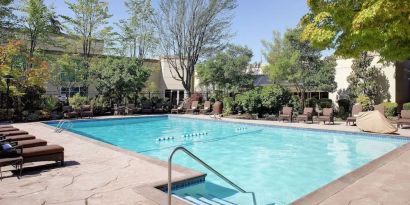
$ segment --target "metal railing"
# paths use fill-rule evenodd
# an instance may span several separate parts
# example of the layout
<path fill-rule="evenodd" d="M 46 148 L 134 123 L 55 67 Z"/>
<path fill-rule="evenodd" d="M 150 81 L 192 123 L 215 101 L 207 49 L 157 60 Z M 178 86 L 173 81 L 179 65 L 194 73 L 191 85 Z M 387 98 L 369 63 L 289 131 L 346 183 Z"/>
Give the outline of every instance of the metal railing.
<path fill-rule="evenodd" d="M 182 151 L 192 158 L 193 159 L 212 172 L 220 178 L 229 184 L 242 193 L 247 193 L 252 195 L 253 200 L 253 204 L 256 205 L 256 197 L 254 192 L 250 192 L 246 191 L 236 184 L 217 171 L 209 165 L 203 161 L 191 152 L 185 148 L 181 146 L 177 146 L 171 153 L 168 159 L 168 205 L 171 205 L 172 193 L 172 159 L 174 155 L 177 151 Z"/>
<path fill-rule="evenodd" d="M 55 132 L 60 133 L 65 129 L 69 129 L 73 126 L 73 123 L 69 120 L 62 119 L 64 120 L 60 120 L 56 127 Z M 64 128 L 65 123 L 66 124 L 68 123 L 69 124 L 65 127 L 67 128 Z"/>

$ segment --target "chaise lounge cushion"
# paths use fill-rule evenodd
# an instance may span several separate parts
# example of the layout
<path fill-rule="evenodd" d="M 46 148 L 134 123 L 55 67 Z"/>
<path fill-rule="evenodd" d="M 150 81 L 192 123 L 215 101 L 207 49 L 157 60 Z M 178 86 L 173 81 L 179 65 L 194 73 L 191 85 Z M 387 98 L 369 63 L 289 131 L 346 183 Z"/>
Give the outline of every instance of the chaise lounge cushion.
<path fill-rule="evenodd" d="M 12 136 L 6 136 L 6 140 L 7 139 L 11 141 L 19 141 L 28 140 L 35 139 L 35 136 L 31 135 L 16 135 Z"/>
<path fill-rule="evenodd" d="M 26 157 L 32 157 L 51 154 L 60 153 L 64 152 L 64 148 L 58 145 L 46 145 L 48 146 L 43 146 L 27 148 L 23 149 L 23 153 L 22 154 L 23 158 Z"/>
<path fill-rule="evenodd" d="M 18 128 L 10 127 L 8 128 L 0 128 L 0 132 L 5 132 L 16 131 L 20 130 Z"/>
<path fill-rule="evenodd" d="M 47 145 L 47 141 L 40 139 L 31 139 L 33 140 L 28 140 L 18 141 L 16 144 L 17 147 L 29 148 L 32 147 L 45 146 Z"/>
<path fill-rule="evenodd" d="M 7 136 L 22 135 L 27 135 L 28 133 L 28 132 L 20 130 L 16 131 L 14 131 L 0 132 L 0 135 Z"/>

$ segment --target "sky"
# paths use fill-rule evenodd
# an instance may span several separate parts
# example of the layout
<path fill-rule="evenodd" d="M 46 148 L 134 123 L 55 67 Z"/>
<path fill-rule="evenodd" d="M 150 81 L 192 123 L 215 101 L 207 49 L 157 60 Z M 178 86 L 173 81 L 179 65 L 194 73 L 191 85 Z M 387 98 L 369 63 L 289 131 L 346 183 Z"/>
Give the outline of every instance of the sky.
<path fill-rule="evenodd" d="M 249 47 L 254 52 L 253 62 L 265 62 L 262 53 L 263 46 L 261 42 L 263 39 L 271 41 L 273 30 L 283 33 L 289 28 L 295 27 L 298 23 L 301 17 L 309 11 L 305 0 L 238 0 L 238 6 L 234 12 L 234 17 L 231 29 L 234 36 L 230 41 L 231 43 Z M 107 0 L 109 3 L 109 12 L 113 15 L 109 21 L 112 25 L 122 19 L 126 19 L 128 15 L 124 3 L 125 0 Z M 71 13 L 65 4 L 63 0 L 45 0 L 46 5 L 52 5 L 55 7 L 57 14 L 61 14 L 70 16 Z M 158 0 L 153 0 L 154 8 L 157 3 L 158 5 Z"/>

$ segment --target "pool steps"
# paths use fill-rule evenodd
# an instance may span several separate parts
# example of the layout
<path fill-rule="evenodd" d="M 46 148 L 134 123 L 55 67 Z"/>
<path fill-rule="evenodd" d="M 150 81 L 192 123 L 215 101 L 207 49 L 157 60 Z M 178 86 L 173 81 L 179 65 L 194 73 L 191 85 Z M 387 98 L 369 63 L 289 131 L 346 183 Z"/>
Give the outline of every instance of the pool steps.
<path fill-rule="evenodd" d="M 236 204 L 231 202 L 224 199 L 221 199 L 211 194 L 201 195 L 203 194 L 198 194 L 194 195 L 186 193 L 185 193 L 183 197 L 175 195 L 174 196 L 191 204 L 196 205 L 236 205 Z"/>

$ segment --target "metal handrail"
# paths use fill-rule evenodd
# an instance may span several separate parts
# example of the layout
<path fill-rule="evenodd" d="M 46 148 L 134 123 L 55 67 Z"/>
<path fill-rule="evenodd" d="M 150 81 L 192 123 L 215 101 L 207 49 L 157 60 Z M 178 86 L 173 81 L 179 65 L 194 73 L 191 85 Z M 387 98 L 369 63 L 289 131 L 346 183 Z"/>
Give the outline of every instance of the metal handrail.
<path fill-rule="evenodd" d="M 73 124 L 72 123 L 71 121 L 63 119 L 64 120 L 62 120 L 58 123 L 56 127 L 55 132 L 59 133 L 63 131 L 64 129 L 64 124 L 69 123 L 70 123 L 67 127 L 67 128 L 71 128 Z"/>
<path fill-rule="evenodd" d="M 256 200 L 255 193 L 253 192 L 248 192 L 243 189 L 233 182 L 220 173 L 214 169 L 191 152 L 185 148 L 181 146 L 177 146 L 171 153 L 168 159 L 168 205 L 171 205 L 172 191 L 172 159 L 174 155 L 177 151 L 182 151 L 199 163 L 206 168 L 212 172 L 220 178 L 235 188 L 242 193 L 248 193 L 252 195 L 253 199 L 253 204 L 256 205 Z"/>

